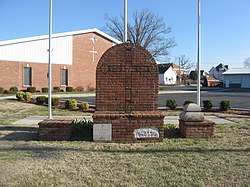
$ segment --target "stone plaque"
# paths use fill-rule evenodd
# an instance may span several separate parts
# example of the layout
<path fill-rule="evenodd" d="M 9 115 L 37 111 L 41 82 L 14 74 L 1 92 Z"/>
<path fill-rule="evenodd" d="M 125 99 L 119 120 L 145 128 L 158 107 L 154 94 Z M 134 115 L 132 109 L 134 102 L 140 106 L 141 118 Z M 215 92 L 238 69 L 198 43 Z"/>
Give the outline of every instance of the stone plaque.
<path fill-rule="evenodd" d="M 143 128 L 135 129 L 133 133 L 134 134 L 134 138 L 159 138 L 159 130 L 157 128 L 153 127 L 141 127 Z"/>
<path fill-rule="evenodd" d="M 112 125 L 110 124 L 94 124 L 93 127 L 93 140 L 96 141 L 111 141 L 112 139 Z"/>

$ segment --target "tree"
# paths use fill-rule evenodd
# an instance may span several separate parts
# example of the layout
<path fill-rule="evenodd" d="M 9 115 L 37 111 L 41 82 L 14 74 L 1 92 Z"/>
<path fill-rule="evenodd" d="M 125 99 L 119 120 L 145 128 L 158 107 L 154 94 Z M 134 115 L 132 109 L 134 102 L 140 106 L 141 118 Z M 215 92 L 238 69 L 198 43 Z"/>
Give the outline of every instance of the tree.
<path fill-rule="evenodd" d="M 250 68 L 250 58 L 248 58 L 250 57 L 246 58 L 243 62 L 245 68 Z"/>
<path fill-rule="evenodd" d="M 134 43 L 140 45 L 144 47 L 151 52 L 152 56 L 159 60 L 167 59 L 167 57 L 169 54 L 169 49 L 177 45 L 176 44 L 174 38 L 170 37 L 166 38 L 167 34 L 171 33 L 171 27 L 166 27 L 166 25 L 163 21 L 163 18 L 159 17 L 147 9 L 140 11 L 135 11 L 132 16 L 133 24 L 128 23 L 128 39 Z M 110 17 L 106 15 L 105 18 L 107 21 L 104 29 L 108 34 L 121 41 L 123 41 L 123 22 L 124 18 L 121 16 L 120 20 L 116 17 Z"/>
<path fill-rule="evenodd" d="M 194 63 L 191 63 L 189 58 L 188 58 L 184 55 L 179 56 L 181 57 L 176 57 L 175 60 L 176 64 L 179 64 L 180 67 L 188 70 L 189 71 L 193 66 L 194 68 Z"/>
<path fill-rule="evenodd" d="M 197 71 L 191 71 L 189 75 L 189 78 L 193 80 L 197 80 Z"/>

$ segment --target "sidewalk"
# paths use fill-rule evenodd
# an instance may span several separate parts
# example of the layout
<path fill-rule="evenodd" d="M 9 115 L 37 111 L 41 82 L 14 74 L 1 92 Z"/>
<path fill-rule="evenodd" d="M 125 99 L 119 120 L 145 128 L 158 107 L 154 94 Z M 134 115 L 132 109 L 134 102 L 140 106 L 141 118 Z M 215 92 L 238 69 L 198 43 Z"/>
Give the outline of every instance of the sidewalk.
<path fill-rule="evenodd" d="M 36 125 L 41 121 L 48 118 L 46 117 L 48 116 L 29 116 L 29 117 L 22 119 L 12 123 L 14 125 L 27 124 L 32 125 Z M 205 116 L 205 119 L 215 122 L 217 124 L 226 124 L 235 123 L 224 118 L 222 118 L 215 116 Z M 179 123 L 179 116 L 166 116 L 164 119 L 164 124 L 171 124 L 178 125 Z M 88 120 L 93 120 L 92 116 L 53 116 L 53 118 L 58 119 L 56 118 L 67 119 L 82 119 L 84 118 Z"/>

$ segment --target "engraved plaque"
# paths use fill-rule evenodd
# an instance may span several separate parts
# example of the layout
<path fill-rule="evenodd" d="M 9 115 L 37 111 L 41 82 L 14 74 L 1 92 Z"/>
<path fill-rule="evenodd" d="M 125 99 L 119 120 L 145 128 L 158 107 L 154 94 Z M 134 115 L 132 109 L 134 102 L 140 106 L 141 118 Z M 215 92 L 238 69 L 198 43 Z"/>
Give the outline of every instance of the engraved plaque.
<path fill-rule="evenodd" d="M 153 127 L 141 127 L 143 128 L 135 129 L 133 133 L 135 138 L 159 138 L 159 130 L 157 128 Z"/>
<path fill-rule="evenodd" d="M 112 125 L 110 124 L 94 124 L 93 127 L 93 140 L 96 141 L 111 141 L 112 139 Z"/>

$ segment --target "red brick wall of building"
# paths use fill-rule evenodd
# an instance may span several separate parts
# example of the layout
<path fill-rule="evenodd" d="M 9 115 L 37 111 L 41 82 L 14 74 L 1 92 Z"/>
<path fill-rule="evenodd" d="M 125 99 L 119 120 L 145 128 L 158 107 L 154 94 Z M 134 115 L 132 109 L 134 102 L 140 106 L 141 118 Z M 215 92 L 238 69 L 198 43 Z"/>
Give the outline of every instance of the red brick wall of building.
<path fill-rule="evenodd" d="M 85 34 L 74 35 L 73 40 L 72 65 L 58 64 L 52 64 L 52 86 L 59 86 L 63 89 L 65 89 L 65 86 L 61 86 L 61 69 L 68 68 L 68 86 L 76 87 L 81 85 L 85 90 L 89 87 L 95 87 L 95 76 L 97 63 L 102 55 L 106 50 L 112 46 L 112 42 L 95 33 L 91 33 Z M 27 89 L 23 84 L 24 67 L 28 67 L 28 66 L 32 68 L 32 86 L 36 87 L 38 91 L 39 90 L 44 87 L 48 87 L 48 78 L 47 80 L 48 65 L 47 63 L 25 62 L 8 61 L 0 60 L 0 86 L 8 90 L 11 86 L 16 86 L 20 89 Z M 88 52 L 93 50 L 93 45 L 96 52 L 95 56 L 95 60 L 93 63 L 92 57 L 92 53 Z M 94 36 L 96 39 L 94 45 L 90 38 Z"/>

